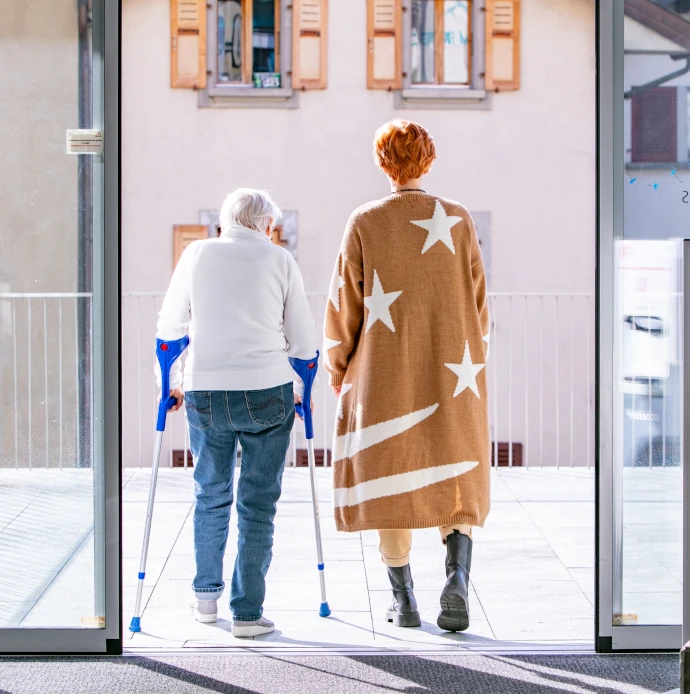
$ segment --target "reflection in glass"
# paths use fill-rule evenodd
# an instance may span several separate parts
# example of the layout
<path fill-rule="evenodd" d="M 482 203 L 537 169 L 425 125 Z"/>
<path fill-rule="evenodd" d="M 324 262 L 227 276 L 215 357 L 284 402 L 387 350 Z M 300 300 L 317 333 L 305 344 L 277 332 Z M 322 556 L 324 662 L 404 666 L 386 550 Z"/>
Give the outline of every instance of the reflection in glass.
<path fill-rule="evenodd" d="M 241 2 L 237 0 L 218 0 L 218 66 L 217 73 L 219 82 L 242 82 L 243 78 L 242 69 L 242 19 Z"/>
<path fill-rule="evenodd" d="M 469 48 L 470 44 L 469 37 L 470 28 L 469 11 L 469 0 L 444 0 L 444 29 L 443 78 L 445 83 L 464 84 L 469 83 Z"/>
<path fill-rule="evenodd" d="M 682 246 L 679 239 L 686 235 L 690 213 L 690 196 L 688 96 L 690 73 L 677 76 L 690 46 L 690 24 L 687 20 L 688 3 L 680 0 L 654 0 L 661 7 L 647 14 L 635 12 L 636 3 L 626 1 L 624 72 L 625 161 L 623 234 L 615 244 L 615 343 L 614 360 L 616 417 L 614 443 L 615 466 L 614 489 L 614 625 L 680 624 L 682 613 L 682 489 L 681 448 L 682 414 L 681 403 L 682 339 L 680 318 L 682 303 Z"/>
<path fill-rule="evenodd" d="M 413 0 L 411 8 L 411 80 L 413 84 L 428 83 L 435 83 L 435 0 Z"/>
<path fill-rule="evenodd" d="M 253 0 L 253 35 L 252 39 L 253 53 L 253 72 L 277 72 L 276 59 L 276 15 L 275 0 Z"/>
<path fill-rule="evenodd" d="M 101 316 L 95 306 L 102 306 L 103 154 L 68 155 L 65 151 L 65 129 L 102 127 L 103 118 L 102 25 L 99 2 L 76 0 L 72 2 L 22 3 L 20 11 L 4 13 L 0 49 L 8 68 L 0 76 L 0 130 L 5 134 L 0 184 L 0 500 L 0 627 L 52 627 L 98 628 L 105 626 L 103 500 Z"/>

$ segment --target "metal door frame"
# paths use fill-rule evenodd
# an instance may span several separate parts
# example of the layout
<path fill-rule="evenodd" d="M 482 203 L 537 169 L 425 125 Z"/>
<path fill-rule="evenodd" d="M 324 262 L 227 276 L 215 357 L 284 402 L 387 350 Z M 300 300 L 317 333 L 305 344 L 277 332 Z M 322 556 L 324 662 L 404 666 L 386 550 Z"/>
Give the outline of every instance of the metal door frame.
<path fill-rule="evenodd" d="M 614 583 L 621 580 L 620 563 L 616 561 L 614 535 L 621 529 L 622 503 L 620 487 L 614 483 L 615 370 L 614 357 L 614 239 L 623 237 L 624 212 L 623 183 L 625 177 L 623 128 L 624 50 L 624 0 L 597 0 L 596 36 L 597 44 L 597 236 L 596 399 L 596 543 L 595 547 L 596 561 L 595 640 L 597 652 L 630 651 L 678 651 L 682 643 L 680 625 L 613 626 Z"/>
<path fill-rule="evenodd" d="M 100 312 L 93 315 L 102 321 L 101 357 L 95 352 L 94 366 L 103 388 L 96 412 L 102 412 L 103 422 L 102 438 L 99 443 L 104 459 L 104 497 L 101 501 L 103 516 L 94 520 L 104 526 L 105 565 L 97 568 L 105 574 L 105 628 L 18 628 L 0 629 L 0 654 L 120 654 L 122 650 L 121 513 L 120 317 L 120 48 L 121 2 L 117 0 L 93 0 L 93 44 L 94 66 L 98 60 L 98 78 L 103 80 L 102 124 L 98 122 L 100 109 L 94 111 L 94 127 L 102 127 L 104 132 L 104 158 L 98 165 L 102 167 L 104 220 L 102 253 L 104 258 L 102 274 L 94 277 L 94 286 L 98 281 L 102 287 Z"/>

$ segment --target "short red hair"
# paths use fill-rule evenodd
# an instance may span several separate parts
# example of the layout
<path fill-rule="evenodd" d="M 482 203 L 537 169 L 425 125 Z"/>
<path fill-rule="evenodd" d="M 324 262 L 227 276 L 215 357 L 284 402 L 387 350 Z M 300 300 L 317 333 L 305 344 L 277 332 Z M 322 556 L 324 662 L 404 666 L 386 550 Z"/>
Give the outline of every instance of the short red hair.
<path fill-rule="evenodd" d="M 384 124 L 376 131 L 374 143 L 374 159 L 377 166 L 398 184 L 404 184 L 411 179 L 419 178 L 429 172 L 436 155 L 436 151 L 432 136 L 425 128 L 416 122 L 400 119 L 396 119 Z"/>

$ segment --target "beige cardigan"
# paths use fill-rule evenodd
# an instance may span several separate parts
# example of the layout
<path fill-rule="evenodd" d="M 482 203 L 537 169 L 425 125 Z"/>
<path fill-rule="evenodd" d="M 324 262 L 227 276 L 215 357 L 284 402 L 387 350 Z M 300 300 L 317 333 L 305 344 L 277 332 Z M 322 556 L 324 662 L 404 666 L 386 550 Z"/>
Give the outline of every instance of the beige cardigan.
<path fill-rule="evenodd" d="M 333 448 L 335 517 L 338 530 L 432 527 L 461 523 L 482 526 L 489 509 L 490 442 L 485 361 L 488 354 L 490 325 L 484 268 L 475 228 L 469 212 L 460 204 L 420 192 L 395 194 L 355 210 L 346 228 L 331 285 L 325 321 L 324 361 L 332 385 L 342 385 Z"/>

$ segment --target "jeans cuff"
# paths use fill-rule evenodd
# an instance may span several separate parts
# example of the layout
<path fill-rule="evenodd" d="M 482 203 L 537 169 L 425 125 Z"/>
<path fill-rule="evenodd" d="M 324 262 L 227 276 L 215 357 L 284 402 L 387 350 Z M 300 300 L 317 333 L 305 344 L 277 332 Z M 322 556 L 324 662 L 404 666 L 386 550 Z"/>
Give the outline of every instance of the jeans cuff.
<path fill-rule="evenodd" d="M 257 616 L 247 616 L 237 615 L 233 614 L 233 621 L 238 622 L 254 622 L 259 620 L 263 616 L 260 614 Z"/>
<path fill-rule="evenodd" d="M 208 589 L 194 590 L 196 599 L 201 601 L 208 600 L 218 600 L 222 596 L 223 592 L 223 588 L 219 589 Z"/>

